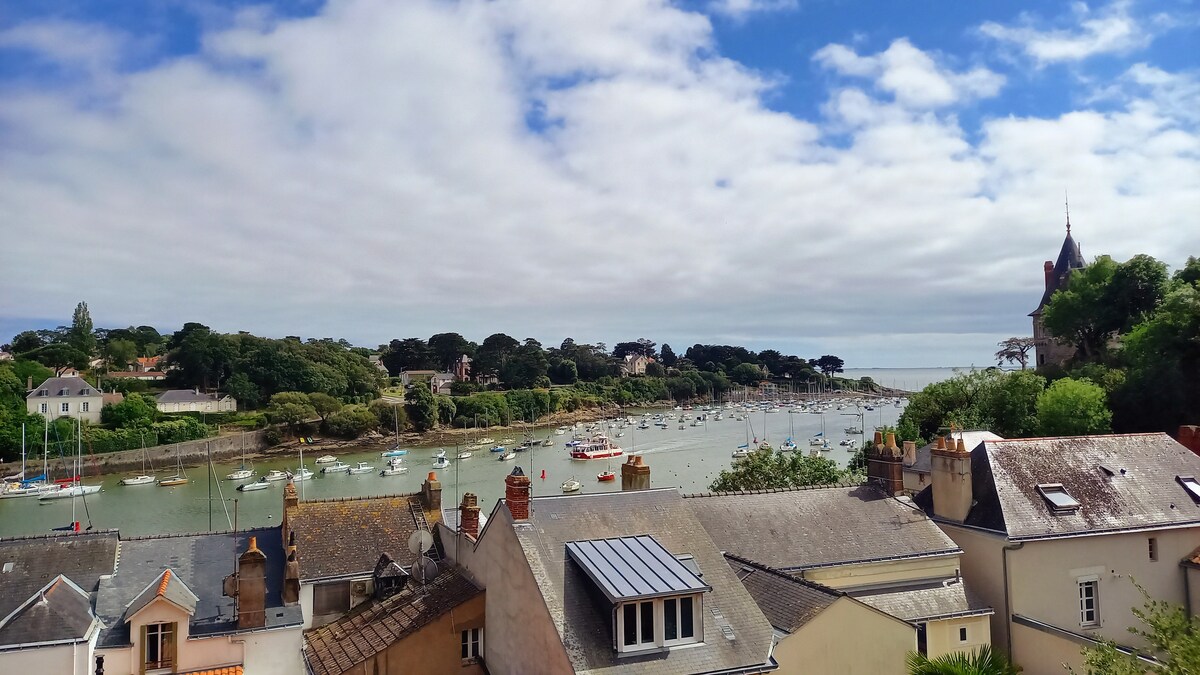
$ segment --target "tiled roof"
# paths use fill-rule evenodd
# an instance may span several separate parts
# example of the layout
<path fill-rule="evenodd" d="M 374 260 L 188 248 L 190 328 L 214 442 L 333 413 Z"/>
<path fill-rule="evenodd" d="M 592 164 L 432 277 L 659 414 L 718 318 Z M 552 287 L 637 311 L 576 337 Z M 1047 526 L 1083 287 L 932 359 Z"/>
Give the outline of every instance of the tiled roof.
<path fill-rule="evenodd" d="M 305 656 L 313 675 L 335 675 L 346 671 L 412 634 L 444 614 L 483 592 L 453 567 L 444 567 L 432 582 L 423 587 L 413 581 L 401 592 L 384 601 L 372 600 L 355 609 L 352 613 L 332 623 L 305 633 Z"/>
<path fill-rule="evenodd" d="M 1200 458 L 1164 433 L 986 441 L 971 453 L 974 504 L 965 524 L 1008 533 L 1011 540 L 1063 536 L 1131 529 L 1200 524 L 1200 506 L 1176 480 L 1176 476 L 1200 476 Z M 1081 504 L 1074 512 L 1053 513 L 1036 487 L 1047 484 L 1059 484 Z M 917 495 L 917 503 L 932 513 L 932 490 L 928 488 Z"/>
<path fill-rule="evenodd" d="M 951 616 L 982 615 L 995 613 L 992 609 L 969 592 L 962 581 L 950 581 L 946 583 L 936 582 L 873 593 L 852 593 L 854 597 L 867 604 L 898 618 L 913 622 Z"/>
<path fill-rule="evenodd" d="M 956 442 L 959 437 L 963 438 L 965 450 L 970 451 L 986 440 L 1004 440 L 1001 436 L 985 430 L 972 430 L 953 433 L 953 437 Z M 927 474 L 931 473 L 931 451 L 938 443 L 935 441 L 917 449 L 916 460 L 912 466 L 905 466 L 903 470 Z"/>
<path fill-rule="evenodd" d="M 61 390 L 67 390 L 67 396 L 101 396 L 101 393 L 80 377 L 52 377 L 47 379 L 27 394 L 27 399 L 50 398 L 61 396 Z M 39 396 L 38 392 L 44 390 L 48 393 L 44 396 Z"/>
<path fill-rule="evenodd" d="M 88 593 L 62 575 L 58 575 L 48 584 L 37 591 L 16 610 L 0 618 L 0 645 L 13 645 L 31 643 L 78 641 L 86 639 L 97 620 L 92 612 Z"/>
<path fill-rule="evenodd" d="M 634 491 L 534 498 L 529 521 L 512 526 L 575 672 L 620 675 L 638 673 L 697 673 L 758 668 L 767 662 L 773 635 L 772 627 L 675 489 L 655 489 Z M 566 543 L 573 540 L 610 538 L 637 534 L 651 535 L 672 555 L 692 554 L 704 581 L 714 589 L 701 595 L 705 614 L 703 643 L 683 649 L 618 657 L 613 647 L 613 610 L 581 568 L 567 558 Z"/>
<path fill-rule="evenodd" d="M 1068 230 L 1057 259 L 1054 265 L 1051 282 L 1046 288 L 1037 308 L 1030 315 L 1040 313 L 1056 291 L 1066 286 L 1072 271 L 1084 267 L 1086 263 L 1081 254 L 1080 248 Z"/>
<path fill-rule="evenodd" d="M 397 546 L 406 546 L 407 539 L 418 526 L 412 509 L 422 510 L 422 503 L 419 495 L 395 495 L 376 497 L 360 497 L 302 502 L 287 511 L 288 525 L 296 535 L 297 553 L 302 580 L 309 580 L 372 572 L 381 554 L 395 552 Z M 438 514 L 423 513 L 431 528 Z"/>
<path fill-rule="evenodd" d="M 163 571 L 158 578 L 151 582 L 130 604 L 124 613 L 126 621 L 155 599 L 161 597 L 175 604 L 190 614 L 194 612 L 199 599 L 181 579 L 168 568 Z"/>
<path fill-rule="evenodd" d="M 729 566 L 773 626 L 778 629 L 792 634 L 845 594 L 819 584 L 804 580 L 730 554 L 725 554 Z"/>
<path fill-rule="evenodd" d="M 688 495 L 685 501 L 721 550 L 777 569 L 790 570 L 864 561 L 960 552 L 959 547 L 922 512 L 867 485 L 855 485 L 715 494 Z"/>
<path fill-rule="evenodd" d="M 9 539 L 0 539 L 0 568 L 12 562 L 12 569 L 0 574 L 0 618 L 6 616 L 61 573 L 87 592 L 95 590 L 101 576 L 112 574 L 116 564 L 118 545 L 118 533 L 112 532 L 72 534 Z"/>
<path fill-rule="evenodd" d="M 195 671 L 189 671 L 180 675 L 243 675 L 243 665 L 237 665 L 235 666 L 229 666 L 212 669 L 208 669 Z"/>

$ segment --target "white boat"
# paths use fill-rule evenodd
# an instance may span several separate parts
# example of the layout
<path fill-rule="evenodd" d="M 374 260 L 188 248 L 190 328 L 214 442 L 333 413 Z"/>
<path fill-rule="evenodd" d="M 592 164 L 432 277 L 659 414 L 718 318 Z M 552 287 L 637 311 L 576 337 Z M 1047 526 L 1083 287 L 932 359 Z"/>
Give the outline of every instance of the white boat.
<path fill-rule="evenodd" d="M 789 440 L 780 446 L 783 452 L 794 452 L 797 448 L 797 444 Z"/>
<path fill-rule="evenodd" d="M 484 445 L 495 444 L 496 441 L 490 437 L 483 437 L 478 440 L 478 444 Z"/>
<path fill-rule="evenodd" d="M 287 477 L 294 482 L 310 480 L 316 475 L 312 471 L 307 469 L 308 468 L 301 467 L 295 474 L 289 473 Z"/>
<path fill-rule="evenodd" d="M 541 445 L 544 447 L 552 447 L 554 446 L 554 442 L 551 438 L 547 437 L 542 443 Z"/>
<path fill-rule="evenodd" d="M 38 496 L 60 490 L 62 486 L 55 484 L 48 484 L 44 482 L 35 482 L 27 484 L 24 483 L 8 485 L 0 495 L 0 498 L 9 498 L 33 496 Z"/>
<path fill-rule="evenodd" d="M 572 478 L 565 481 L 561 484 L 561 488 L 562 492 L 567 493 L 580 491 L 582 488 L 582 484 L 574 478 Z"/>
<path fill-rule="evenodd" d="M 286 480 L 289 476 L 286 472 L 279 470 L 271 470 L 261 479 L 270 482 Z"/>
<path fill-rule="evenodd" d="M 330 455 L 325 455 L 314 460 L 316 464 L 331 464 L 337 462 L 337 457 Z"/>
<path fill-rule="evenodd" d="M 359 462 L 357 465 L 349 469 L 347 473 L 356 475 L 374 472 L 374 467 L 364 462 Z"/>
<path fill-rule="evenodd" d="M 556 429 L 554 433 L 557 435 L 563 435 L 570 429 L 567 427 L 560 427 Z"/>
<path fill-rule="evenodd" d="M 250 483 L 247 483 L 237 486 L 237 490 L 241 492 L 262 490 L 270 487 L 270 483 L 265 476 L 258 480 Z"/>
<path fill-rule="evenodd" d="M 128 486 L 150 484 L 154 483 L 155 479 L 151 476 L 147 475 L 139 475 L 125 478 L 120 481 L 120 484 Z"/>
<path fill-rule="evenodd" d="M 380 471 L 380 476 L 387 476 L 402 475 L 408 473 L 408 468 L 402 465 L 390 465 Z"/>
<path fill-rule="evenodd" d="M 227 475 L 227 479 L 235 481 L 240 480 L 245 480 L 253 477 L 256 473 L 253 469 L 243 468 L 234 471 Z"/>
<path fill-rule="evenodd" d="M 432 465 L 434 469 L 444 469 L 450 466 L 450 462 L 445 456 L 441 456 L 436 458 L 434 464 Z"/>
<path fill-rule="evenodd" d="M 473 456 L 473 452 L 468 450 L 464 450 L 457 454 L 457 459 L 462 460 L 471 458 Z"/>
<path fill-rule="evenodd" d="M 498 456 L 498 461 L 506 461 L 510 460 L 515 459 L 517 455 L 515 451 L 510 450 L 502 453 Z"/>
<path fill-rule="evenodd" d="M 606 436 L 598 434 L 585 441 L 581 441 L 571 448 L 569 454 L 572 459 L 583 460 L 603 459 L 624 456 L 624 450 L 613 442 Z"/>
<path fill-rule="evenodd" d="M 327 474 L 338 473 L 349 473 L 351 466 L 341 461 L 335 461 L 322 469 L 322 472 Z"/>
<path fill-rule="evenodd" d="M 39 495 L 39 500 L 49 500 L 70 498 L 98 493 L 102 486 L 94 485 L 75 484 L 68 487 L 63 487 L 58 490 Z"/>
<path fill-rule="evenodd" d="M 746 445 L 739 446 L 733 451 L 732 456 L 733 459 L 741 459 L 747 457 L 751 455 L 753 451 Z"/>
<path fill-rule="evenodd" d="M 851 435 L 862 434 L 862 429 L 856 426 L 852 426 L 844 429 L 844 432 Z"/>
<path fill-rule="evenodd" d="M 169 487 L 180 486 L 188 483 L 189 481 L 183 469 L 177 446 L 176 456 L 177 464 L 177 474 L 158 480 L 158 486 Z"/>
<path fill-rule="evenodd" d="M 404 456 L 408 454 L 408 450 L 404 449 L 393 448 L 385 451 L 381 453 L 381 457 L 386 458 L 397 457 Z"/>

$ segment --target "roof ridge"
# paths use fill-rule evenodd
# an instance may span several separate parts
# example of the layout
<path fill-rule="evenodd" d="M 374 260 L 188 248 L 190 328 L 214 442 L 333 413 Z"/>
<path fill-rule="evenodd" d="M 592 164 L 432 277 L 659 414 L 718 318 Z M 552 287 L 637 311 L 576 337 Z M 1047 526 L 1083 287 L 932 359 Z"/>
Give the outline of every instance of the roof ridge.
<path fill-rule="evenodd" d="M 236 535 L 261 530 L 275 530 L 281 527 L 277 525 L 243 529 L 194 532 L 170 533 L 131 536 L 121 538 L 121 541 L 148 541 L 166 539 L 195 537 L 213 535 L 227 535 L 232 534 Z"/>
<path fill-rule="evenodd" d="M 1070 440 L 1074 441 L 1095 438 L 1114 438 L 1135 437 L 1164 436 L 1171 437 L 1165 432 L 1158 431 L 1154 432 L 1113 433 L 1103 434 L 1093 434 L 1078 436 L 1055 436 L 1016 438 L 1010 438 L 990 439 L 983 442 L 989 443 L 1012 442 L 1042 441 L 1047 440 Z"/>
<path fill-rule="evenodd" d="M 683 498 L 695 498 L 737 495 L 769 494 L 841 488 L 858 487 L 875 487 L 871 484 L 864 482 L 841 481 L 833 483 L 827 483 L 803 486 L 798 486 L 775 488 L 768 488 L 745 490 L 690 493 L 683 494 Z"/>
<path fill-rule="evenodd" d="M 98 537 L 102 535 L 117 534 L 119 538 L 119 530 L 115 528 L 100 530 L 95 530 L 88 532 L 64 532 L 44 534 L 26 535 L 16 535 L 4 537 L 0 537 L 0 543 L 19 541 L 41 540 L 74 537 Z"/>
<path fill-rule="evenodd" d="M 161 580 L 156 593 L 157 596 L 163 596 L 172 576 L 172 570 L 168 568 L 164 570 L 161 576 Z"/>
<path fill-rule="evenodd" d="M 813 581 L 792 575 L 773 567 L 727 552 L 723 552 L 724 557 L 755 569 L 810 588 L 836 597 L 843 597 L 848 595 L 847 593 Z"/>
<path fill-rule="evenodd" d="M 421 493 L 417 492 L 411 493 L 396 493 L 380 495 L 357 496 L 335 497 L 322 499 L 302 500 L 297 503 L 301 505 L 306 504 L 332 503 L 336 503 L 377 499 L 409 498 L 420 497 Z"/>

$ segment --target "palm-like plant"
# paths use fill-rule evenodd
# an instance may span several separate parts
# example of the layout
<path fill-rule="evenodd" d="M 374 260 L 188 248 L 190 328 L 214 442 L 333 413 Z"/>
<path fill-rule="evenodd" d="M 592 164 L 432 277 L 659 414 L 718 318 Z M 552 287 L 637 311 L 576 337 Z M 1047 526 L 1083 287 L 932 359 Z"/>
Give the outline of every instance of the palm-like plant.
<path fill-rule="evenodd" d="M 990 645 L 983 645 L 973 652 L 954 652 L 930 659 L 926 655 L 910 652 L 906 660 L 909 675 L 1016 675 L 1021 672 L 1021 668 L 1011 663 L 1003 656 L 993 651 Z"/>

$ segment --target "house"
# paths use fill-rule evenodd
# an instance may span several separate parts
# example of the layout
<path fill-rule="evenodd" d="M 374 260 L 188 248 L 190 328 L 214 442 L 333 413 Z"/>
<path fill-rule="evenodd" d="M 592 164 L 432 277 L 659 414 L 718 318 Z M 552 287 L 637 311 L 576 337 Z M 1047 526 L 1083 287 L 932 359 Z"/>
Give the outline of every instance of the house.
<path fill-rule="evenodd" d="M 16 357 L 10 352 L 4 351 L 0 351 L 0 362 L 7 361 L 13 361 Z"/>
<path fill-rule="evenodd" d="M 39 414 L 52 419 L 63 416 L 75 417 L 93 423 L 99 423 L 103 402 L 102 393 L 77 376 L 47 378 L 41 385 L 27 393 L 27 411 L 31 414 Z"/>
<path fill-rule="evenodd" d="M 450 386 L 455 380 L 455 374 L 448 372 L 442 372 L 431 370 L 412 370 L 410 371 L 401 371 L 400 376 L 402 385 L 406 387 L 418 382 L 427 383 L 432 393 L 450 395 Z"/>
<path fill-rule="evenodd" d="M 337 620 L 347 612 L 371 600 L 374 593 L 376 567 L 384 553 L 393 558 L 407 554 L 408 540 L 416 530 L 429 530 L 431 524 L 441 522 L 441 486 L 435 474 L 430 474 L 419 493 L 371 497 L 359 497 L 318 500 L 301 500 L 294 485 L 289 483 L 285 486 L 282 528 L 285 541 L 294 546 L 295 560 L 289 560 L 289 579 L 295 579 L 305 629 L 319 627 Z"/>
<path fill-rule="evenodd" d="M 891 496 L 900 491 L 899 452 L 892 437 L 874 450 L 896 460 L 889 467 L 894 476 L 889 484 L 840 485 L 808 488 L 686 495 L 685 501 L 714 542 L 726 553 L 847 594 L 853 598 L 915 626 L 915 641 L 919 651 L 933 657 L 953 651 L 967 651 L 992 642 L 989 618 L 995 610 L 963 580 L 961 557 L 964 551 L 912 502 Z M 879 456 L 868 452 L 868 461 L 879 463 Z M 868 474 L 884 471 L 874 466 Z"/>
<path fill-rule="evenodd" d="M 381 361 L 381 355 L 373 354 L 368 357 L 370 364 L 378 370 L 384 377 L 390 376 L 390 373 L 386 365 Z"/>
<path fill-rule="evenodd" d="M 403 386 L 407 387 L 416 382 L 427 382 L 438 373 L 434 370 L 425 370 L 419 369 L 417 370 L 402 370 L 399 374 L 400 381 Z"/>
<path fill-rule="evenodd" d="M 145 371 L 133 370 L 131 371 L 109 371 L 105 376 L 111 379 L 133 379 L 143 381 L 162 381 L 166 379 L 166 373 L 159 371 Z"/>
<path fill-rule="evenodd" d="M 1078 244 L 1073 240 L 1068 214 L 1065 238 L 1056 261 L 1044 261 L 1044 292 L 1037 308 L 1028 315 L 1032 318 L 1033 335 L 1035 342 L 1035 363 L 1038 368 L 1047 365 L 1061 365 L 1074 356 L 1075 349 L 1073 345 L 1061 342 L 1048 332 L 1043 323 L 1043 311 L 1056 291 L 1067 288 L 1072 272 L 1086 265 Z"/>
<path fill-rule="evenodd" d="M 679 494 L 672 488 L 531 498 L 530 480 L 517 466 L 505 479 L 505 498 L 499 500 L 481 529 L 477 506 L 464 500 L 457 531 L 440 524 L 437 533 L 448 556 L 487 593 L 484 634 L 480 638 L 481 656 L 491 674 L 606 673 L 760 673 L 774 671 L 772 627 Z"/>
<path fill-rule="evenodd" d="M 146 357 L 137 357 L 131 368 L 131 371 L 145 373 L 159 370 L 161 356 L 150 356 Z"/>
<path fill-rule="evenodd" d="M 914 626 L 852 597 L 848 594 L 727 553 L 725 557 L 734 573 L 754 599 L 775 630 L 776 642 L 774 653 L 781 674 L 822 673 L 869 673 L 881 675 L 904 675 L 908 672 L 905 666 L 906 655 L 917 648 Z M 870 636 L 870 649 L 863 649 L 863 636 Z"/>
<path fill-rule="evenodd" d="M 985 441 L 969 452 L 964 443 L 941 442 L 932 452 L 932 483 L 914 499 L 962 549 L 962 573 L 986 602 L 997 608 L 992 627 L 995 643 L 1030 675 L 1062 673 L 1064 662 L 1082 673 L 1080 649 L 1106 639 L 1131 648 L 1145 648 L 1145 642 L 1128 628 L 1140 625 L 1130 609 L 1142 607 L 1143 597 L 1133 583 L 1141 585 L 1152 599 L 1184 605 L 1193 613 L 1200 604 L 1200 573 L 1193 562 L 1200 532 L 1200 458 L 1163 433 Z"/>
<path fill-rule="evenodd" d="M 620 372 L 621 376 L 645 375 L 647 365 L 651 362 L 651 359 L 641 354 L 626 354 L 620 364 Z"/>
<path fill-rule="evenodd" d="M 470 367 L 472 360 L 467 354 L 462 354 L 459 358 L 455 360 L 452 367 L 452 371 L 456 380 L 464 382 L 470 381 L 471 370 Z"/>
<path fill-rule="evenodd" d="M 906 440 L 903 445 L 903 486 L 906 494 L 915 495 L 930 484 L 931 470 L 931 455 L 933 448 L 937 446 L 937 440 L 919 448 L 915 448 L 915 443 Z M 962 438 L 966 448 L 973 449 L 985 440 L 1003 440 L 1000 436 L 985 430 L 953 431 L 955 439 Z"/>
<path fill-rule="evenodd" d="M 227 394 L 211 393 L 202 393 L 195 389 L 183 389 L 181 390 L 169 390 L 159 395 L 156 400 L 156 406 L 159 411 L 165 413 L 188 412 L 204 412 L 208 413 L 233 412 L 237 410 L 237 400 Z"/>

